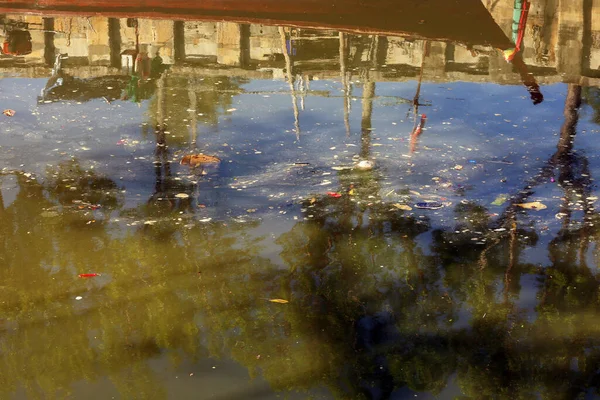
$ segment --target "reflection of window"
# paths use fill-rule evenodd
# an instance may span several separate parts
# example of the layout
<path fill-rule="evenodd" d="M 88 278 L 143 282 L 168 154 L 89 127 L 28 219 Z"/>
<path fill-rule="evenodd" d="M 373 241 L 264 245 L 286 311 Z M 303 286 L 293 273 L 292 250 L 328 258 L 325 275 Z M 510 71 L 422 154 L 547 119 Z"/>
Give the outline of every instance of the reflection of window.
<path fill-rule="evenodd" d="M 3 44 L 2 49 L 2 53 L 10 55 L 26 55 L 32 53 L 32 45 L 30 31 L 20 30 L 7 31 L 7 36 Z"/>

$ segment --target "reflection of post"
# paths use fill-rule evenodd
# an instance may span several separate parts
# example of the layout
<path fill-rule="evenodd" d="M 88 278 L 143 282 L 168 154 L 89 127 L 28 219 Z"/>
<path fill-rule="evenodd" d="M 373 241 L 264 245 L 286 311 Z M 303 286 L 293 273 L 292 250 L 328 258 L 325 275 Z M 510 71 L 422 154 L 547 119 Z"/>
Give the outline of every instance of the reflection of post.
<path fill-rule="evenodd" d="M 373 101 L 375 94 L 375 84 L 370 75 L 369 70 L 364 70 L 363 87 L 362 105 L 361 126 L 361 157 L 367 159 L 370 153 L 370 148 L 372 124 L 372 115 Z M 379 53 L 379 36 L 373 36 L 369 49 L 368 54 L 369 61 L 371 61 L 374 68 L 378 68 L 378 60 L 377 56 Z"/>
<path fill-rule="evenodd" d="M 376 85 L 371 79 L 367 72 L 366 79 L 363 85 L 362 109 L 361 124 L 361 158 L 368 158 L 370 151 L 372 120 L 372 108 Z"/>
<path fill-rule="evenodd" d="M 429 49 L 430 47 L 428 39 L 423 42 L 423 50 L 422 59 L 418 81 L 417 88 L 415 94 L 413 98 L 413 129 L 411 133 L 410 138 L 409 154 L 413 154 L 415 152 L 418 140 L 422 132 L 425 122 L 425 115 L 421 116 L 420 123 L 418 119 L 420 100 L 420 93 L 424 71 L 425 61 L 429 54 Z"/>
<path fill-rule="evenodd" d="M 557 58 L 557 72 L 566 75 L 567 79 L 578 78 L 581 74 L 582 70 L 583 40 L 583 24 L 584 0 L 560 0 L 558 8 L 558 35 Z"/>
<path fill-rule="evenodd" d="M 290 56 L 288 52 L 286 37 L 284 28 L 280 26 L 279 29 L 278 27 L 281 40 L 282 50 L 284 57 L 286 65 L 286 72 L 287 78 L 289 85 L 291 94 L 295 125 L 296 138 L 299 139 L 300 134 L 299 117 L 299 113 L 296 96 L 294 84 L 294 80 L 292 72 L 292 64 Z"/>
<path fill-rule="evenodd" d="M 413 110 L 415 118 L 413 132 L 416 127 L 416 119 L 418 112 L 420 93 L 424 71 L 425 61 L 429 55 L 429 51 L 430 45 L 428 40 L 423 41 L 423 48 L 422 59 L 420 69 L 417 87 L 413 101 Z"/>
<path fill-rule="evenodd" d="M 197 98 L 195 90 L 195 81 L 188 81 L 189 112 L 190 113 L 189 117 L 191 126 L 191 134 L 190 147 L 193 148 L 196 146 L 197 136 L 197 109 L 196 111 L 197 103 Z"/>
<path fill-rule="evenodd" d="M 113 18 L 108 18 L 108 29 L 109 41 L 110 59 L 110 63 L 111 67 L 118 68 L 122 68 L 121 61 L 121 42 L 120 27 L 120 23 L 119 19 Z"/>
<path fill-rule="evenodd" d="M 343 88 L 344 100 L 344 123 L 346 130 L 346 135 L 349 136 L 350 134 L 350 130 L 349 115 L 350 109 L 349 86 L 347 72 L 346 62 L 347 56 L 347 47 L 345 33 L 339 31 L 339 51 L 340 67 L 341 81 Z"/>
<path fill-rule="evenodd" d="M 515 214 L 511 215 L 510 224 L 509 252 L 509 258 L 507 267 L 505 271 L 504 282 L 504 300 L 507 305 L 509 301 L 509 292 L 511 284 L 512 278 L 511 273 L 515 267 L 518 261 L 519 256 L 518 251 L 517 219 Z"/>
<path fill-rule="evenodd" d="M 217 25 L 217 63 L 230 66 L 237 66 L 246 67 L 249 61 L 249 40 L 250 32 L 249 25 L 227 22 L 219 22 Z"/>
<path fill-rule="evenodd" d="M 594 38 L 596 29 L 600 21 L 596 15 L 600 15 L 600 2 L 596 2 L 594 6 L 594 0 L 584 0 L 583 5 L 583 16 L 582 61 L 581 72 L 583 76 L 591 76 L 592 60 L 593 56 L 592 52 L 592 48 L 598 46 L 594 46 Z"/>
<path fill-rule="evenodd" d="M 43 18 L 44 40 L 44 60 L 47 65 L 53 65 L 55 61 L 56 55 L 56 49 L 54 43 L 54 18 Z"/>
<path fill-rule="evenodd" d="M 581 105 L 581 94 L 582 90 L 581 86 L 569 83 L 567 95 L 565 102 L 564 115 L 565 120 L 561 129 L 560 137 L 555 156 L 555 161 L 558 162 L 570 153 L 573 147 L 574 137 L 576 133 L 576 127 L 579 117 L 579 108 Z"/>
<path fill-rule="evenodd" d="M 590 193 L 592 181 L 589 177 L 588 161 L 581 162 L 573 152 L 574 138 L 576 134 L 576 128 L 579 118 L 579 109 L 581 105 L 581 99 L 582 87 L 574 84 L 569 84 L 564 109 L 564 122 L 561 128 L 559 142 L 553 160 L 559 171 L 558 181 L 564 190 L 564 194 L 560 209 L 562 216 L 563 232 L 571 232 L 569 227 L 572 221 L 573 204 L 578 204 L 580 199 L 586 199 Z M 580 266 L 586 265 L 584 256 L 588 241 L 581 239 L 579 249 L 579 258 Z M 589 221 L 593 212 L 590 204 L 587 200 L 583 202 L 584 218 Z M 581 229 L 581 234 L 588 238 L 590 226 L 586 223 Z"/>
<path fill-rule="evenodd" d="M 174 21 L 173 26 L 173 32 L 174 54 L 174 59 L 175 63 L 179 63 L 185 60 L 186 56 L 185 51 L 185 42 L 184 21 Z"/>
<path fill-rule="evenodd" d="M 158 129 L 162 128 L 164 124 L 165 115 L 164 114 L 165 100 L 164 95 L 165 87 L 166 72 L 164 72 L 157 81 L 156 84 L 157 108 L 156 112 Z"/>
<path fill-rule="evenodd" d="M 243 68 L 248 68 L 250 63 L 250 24 L 240 24 L 240 66 Z"/>

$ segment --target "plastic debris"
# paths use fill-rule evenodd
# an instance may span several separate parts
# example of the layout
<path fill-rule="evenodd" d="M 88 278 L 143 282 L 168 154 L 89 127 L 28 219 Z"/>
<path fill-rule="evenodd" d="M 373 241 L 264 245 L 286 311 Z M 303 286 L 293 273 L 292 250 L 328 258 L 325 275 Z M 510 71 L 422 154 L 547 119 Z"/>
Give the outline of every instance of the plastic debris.
<path fill-rule="evenodd" d="M 184 199 L 189 198 L 189 194 L 183 193 L 179 193 L 174 196 L 177 198 Z"/>
<path fill-rule="evenodd" d="M 420 202 L 415 204 L 415 207 L 421 209 L 439 209 L 443 207 L 443 204 L 439 202 L 435 201 L 431 201 L 433 202 Z"/>
<path fill-rule="evenodd" d="M 406 211 L 411 211 L 412 209 L 413 208 L 405 204 L 395 203 L 397 204 L 393 204 L 394 207 L 401 210 Z"/>
<path fill-rule="evenodd" d="M 355 167 L 357 169 L 365 171 L 373 169 L 374 165 L 374 162 L 369 160 L 363 160 L 359 162 L 358 162 Z"/>
<path fill-rule="evenodd" d="M 100 274 L 96 273 L 83 273 L 78 275 L 79 278 L 90 278 L 94 277 L 101 276 Z"/>
<path fill-rule="evenodd" d="M 342 195 L 340 193 L 336 192 L 327 192 L 327 195 L 330 197 L 336 198 L 340 198 Z"/>
<path fill-rule="evenodd" d="M 496 198 L 491 204 L 495 206 L 500 206 L 504 204 L 509 198 L 509 195 L 507 194 L 501 194 L 496 197 Z"/>
<path fill-rule="evenodd" d="M 15 110 L 9 109 L 5 109 L 3 112 L 4 115 L 9 117 L 13 117 L 16 113 Z"/>
<path fill-rule="evenodd" d="M 288 300 L 280 299 L 266 299 L 270 302 L 274 303 L 285 304 L 289 303 L 289 301 Z"/>

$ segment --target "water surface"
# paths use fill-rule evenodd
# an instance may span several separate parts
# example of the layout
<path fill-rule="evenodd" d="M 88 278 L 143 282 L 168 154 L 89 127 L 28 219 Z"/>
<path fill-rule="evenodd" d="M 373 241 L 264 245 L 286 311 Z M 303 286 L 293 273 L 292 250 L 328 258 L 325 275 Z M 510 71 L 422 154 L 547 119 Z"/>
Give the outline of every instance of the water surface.
<path fill-rule="evenodd" d="M 600 237 L 596 177 L 600 172 L 600 46 L 600 4 L 593 0 L 576 13 L 552 2 L 532 2 L 518 58 L 507 63 L 501 48 L 486 45 L 486 32 L 503 31 L 510 47 L 513 1 L 486 3 L 497 26 L 473 27 L 472 42 L 460 37 L 450 20 L 444 38 L 428 39 L 426 30 L 385 35 L 303 26 L 197 20 L 150 19 L 80 13 L 64 15 L 4 14 L 2 36 L 10 45 L 0 57 L 0 108 L 15 110 L 14 117 L 1 115 L 0 158 L 0 329 L 0 393 L 2 398 L 245 399 L 594 398 L 599 390 L 600 281 L 597 244 Z M 202 154 L 220 161 L 192 166 L 183 157 Z M 367 160 L 374 168 L 360 169 Z"/>

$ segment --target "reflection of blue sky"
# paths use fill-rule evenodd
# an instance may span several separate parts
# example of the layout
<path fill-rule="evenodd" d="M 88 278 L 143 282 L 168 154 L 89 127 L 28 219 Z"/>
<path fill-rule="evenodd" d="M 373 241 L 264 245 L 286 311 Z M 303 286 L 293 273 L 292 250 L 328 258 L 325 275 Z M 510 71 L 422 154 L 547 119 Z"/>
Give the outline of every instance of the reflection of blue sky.
<path fill-rule="evenodd" d="M 421 90 L 422 112 L 428 115 L 427 123 L 416 154 L 407 158 L 412 119 L 407 117 L 409 106 L 402 99 L 413 99 L 416 81 L 376 83 L 376 98 L 373 102 L 371 156 L 378 164 L 382 193 L 405 188 L 446 198 L 454 204 L 465 198 L 456 196 L 457 185 L 467 186 L 466 199 L 489 207 L 490 213 L 501 212 L 502 208 L 489 205 L 499 193 L 517 194 L 526 179 L 536 174 L 556 148 L 557 138 L 563 119 L 563 109 L 567 86 L 562 84 L 543 87 L 545 102 L 533 107 L 525 87 L 470 83 L 424 83 Z M 311 81 L 310 90 L 329 93 L 324 96 L 307 93 L 304 102 L 305 109 L 300 111 L 300 141 L 296 140 L 291 96 L 287 82 L 256 80 L 244 85 L 245 92 L 232 100 L 232 110 L 220 116 L 217 130 L 199 123 L 198 150 L 221 157 L 223 161 L 218 171 L 212 171 L 205 177 L 190 177 L 199 184 L 199 202 L 212 202 L 220 217 L 242 214 L 246 208 L 260 208 L 266 201 L 279 207 L 330 190 L 340 190 L 336 172 L 330 167 L 351 164 L 361 145 L 362 83 L 354 83 L 350 116 L 351 134 L 346 136 L 343 120 L 343 95 L 339 81 Z M 3 135 L 0 141 L 4 151 L 0 159 L 3 167 L 20 168 L 40 174 L 50 165 L 74 156 L 86 164 L 109 176 L 127 189 L 128 207 L 150 197 L 154 188 L 153 155 L 155 148 L 151 126 L 148 137 L 142 137 L 142 124 L 149 121 L 148 101 L 137 103 L 118 101 L 109 104 L 100 98 L 83 104 L 69 103 L 36 104 L 36 98 L 47 80 L 14 78 L 0 81 L 0 99 L 4 107 L 16 109 L 17 116 L 3 119 Z M 550 207 L 546 210 L 531 214 L 533 219 L 552 228 L 559 227 L 554 217 L 562 190 L 549 182 L 537 188 L 531 200 L 541 200 Z M 576 137 L 576 148 L 585 151 L 594 177 L 599 167 L 597 160 L 598 143 L 594 136 L 597 129 L 585 116 L 579 123 L 579 131 L 588 131 Z M 190 172 L 175 161 L 189 148 L 172 146 L 173 172 L 185 178 Z M 452 226 L 452 208 L 426 214 L 439 218 L 437 224 Z M 311 163 L 311 174 L 289 167 L 295 162 Z M 128 147 L 115 145 L 122 138 L 141 141 L 136 146 Z M 503 158 L 512 161 L 513 165 L 493 164 L 488 161 Z M 457 164 L 464 168 L 459 171 L 453 169 Z M 396 201 L 392 195 L 384 201 Z"/>

